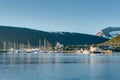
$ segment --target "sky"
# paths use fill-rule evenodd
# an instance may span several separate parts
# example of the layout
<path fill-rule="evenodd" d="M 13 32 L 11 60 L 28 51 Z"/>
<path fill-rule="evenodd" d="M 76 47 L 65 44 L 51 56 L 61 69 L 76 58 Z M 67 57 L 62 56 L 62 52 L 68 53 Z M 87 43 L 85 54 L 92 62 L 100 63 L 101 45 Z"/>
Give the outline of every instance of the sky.
<path fill-rule="evenodd" d="M 34 29 L 53 32 L 59 31 L 72 32 L 82 33 L 91 34 L 95 34 L 102 29 L 111 26 L 120 27 L 120 0 L 0 0 L 0 25 L 10 26 L 21 27 L 29 28 Z"/>

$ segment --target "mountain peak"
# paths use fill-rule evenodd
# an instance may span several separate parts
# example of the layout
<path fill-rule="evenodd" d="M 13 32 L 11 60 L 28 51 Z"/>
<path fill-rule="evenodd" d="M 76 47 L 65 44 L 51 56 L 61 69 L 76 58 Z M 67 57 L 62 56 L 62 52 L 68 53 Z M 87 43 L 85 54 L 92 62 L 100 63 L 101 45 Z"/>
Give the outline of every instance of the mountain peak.
<path fill-rule="evenodd" d="M 105 28 L 99 31 L 96 35 L 99 36 L 111 39 L 115 37 L 120 34 L 120 27 L 108 27 L 106 28 Z"/>

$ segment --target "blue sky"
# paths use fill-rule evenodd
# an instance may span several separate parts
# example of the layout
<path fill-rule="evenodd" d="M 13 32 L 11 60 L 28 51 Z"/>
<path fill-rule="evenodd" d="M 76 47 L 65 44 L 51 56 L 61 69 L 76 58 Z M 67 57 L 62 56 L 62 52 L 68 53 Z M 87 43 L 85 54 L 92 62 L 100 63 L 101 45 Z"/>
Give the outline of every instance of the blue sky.
<path fill-rule="evenodd" d="M 14 26 L 23 27 L 41 30 L 46 31 L 61 31 L 74 32 L 91 34 L 95 34 L 101 29 L 110 26 L 115 26 L 119 27 L 120 25 L 120 0 L 0 0 L 0 25 Z"/>

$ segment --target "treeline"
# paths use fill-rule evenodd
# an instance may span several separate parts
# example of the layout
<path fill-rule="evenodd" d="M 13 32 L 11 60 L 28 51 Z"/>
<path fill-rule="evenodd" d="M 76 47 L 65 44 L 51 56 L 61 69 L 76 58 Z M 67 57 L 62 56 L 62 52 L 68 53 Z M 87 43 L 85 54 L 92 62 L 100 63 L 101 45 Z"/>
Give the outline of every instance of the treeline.
<path fill-rule="evenodd" d="M 5 42 L 10 42 L 18 44 L 23 44 L 27 45 L 28 43 L 28 39 L 31 45 L 32 46 L 36 46 L 40 45 L 38 43 L 40 39 L 42 44 L 43 42 L 44 44 L 44 39 L 45 39 L 51 44 L 54 46 L 57 43 L 55 42 L 60 42 L 61 44 L 68 45 L 80 45 L 91 44 L 95 44 L 102 43 L 108 40 L 108 39 L 105 38 L 92 35 L 84 34 L 77 33 L 61 32 L 48 32 L 36 30 L 24 28 L 20 28 L 5 26 L 0 26 L 0 41 Z"/>

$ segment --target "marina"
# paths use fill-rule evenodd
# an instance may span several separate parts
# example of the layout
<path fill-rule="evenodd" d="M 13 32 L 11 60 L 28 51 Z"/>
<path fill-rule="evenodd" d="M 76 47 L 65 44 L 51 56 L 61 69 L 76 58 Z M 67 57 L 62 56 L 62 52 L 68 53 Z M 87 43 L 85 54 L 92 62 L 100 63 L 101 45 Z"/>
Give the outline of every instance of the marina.
<path fill-rule="evenodd" d="M 0 17 L 0 80 L 120 80 L 120 0 L 0 0 L 0 12 L 1 10 Z"/>
<path fill-rule="evenodd" d="M 81 54 L 92 54 L 90 53 L 99 54 L 112 54 L 113 51 L 108 49 L 106 50 L 103 49 L 98 46 L 94 45 L 95 44 L 91 45 L 86 45 L 87 47 L 86 48 L 82 47 L 78 49 L 77 46 L 73 46 L 75 47 L 77 47 L 71 50 L 66 50 L 66 49 L 62 43 L 61 45 L 58 41 L 55 46 L 50 46 L 50 43 L 45 39 L 44 38 L 44 43 L 41 42 L 41 40 L 39 40 L 39 46 L 34 46 L 33 48 L 30 44 L 29 40 L 28 39 L 28 44 L 26 45 L 22 44 L 21 43 L 17 49 L 15 42 L 13 45 L 14 46 L 8 47 L 9 45 L 6 44 L 6 42 L 2 42 L 4 43 L 3 47 L 4 48 L 0 50 L 1 53 L 14 54 L 20 54 L 27 53 L 25 54 L 29 53 L 27 54 L 32 54 L 47 53 L 66 53 Z M 40 45 L 43 44 L 43 46 Z"/>

